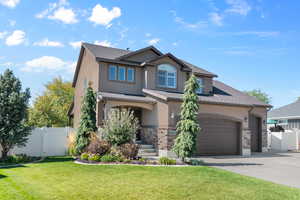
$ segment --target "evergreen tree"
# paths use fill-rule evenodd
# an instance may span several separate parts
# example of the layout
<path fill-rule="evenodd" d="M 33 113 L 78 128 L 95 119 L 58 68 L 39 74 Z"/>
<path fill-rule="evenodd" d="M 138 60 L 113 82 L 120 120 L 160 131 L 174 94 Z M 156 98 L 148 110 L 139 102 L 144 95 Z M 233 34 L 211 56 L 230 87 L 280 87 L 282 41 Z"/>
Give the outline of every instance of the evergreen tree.
<path fill-rule="evenodd" d="M 30 92 L 28 88 L 23 92 L 22 89 L 21 82 L 14 75 L 12 71 L 7 69 L 2 76 L 0 74 L 0 145 L 2 148 L 2 159 L 6 159 L 9 151 L 16 146 L 20 147 L 25 145 L 27 141 L 32 129 L 26 124 L 28 112 L 28 107 L 30 95 Z"/>
<path fill-rule="evenodd" d="M 96 95 L 91 87 L 90 83 L 89 86 L 86 91 L 82 102 L 81 111 L 80 123 L 76 137 L 76 141 L 75 142 L 76 146 L 76 150 L 78 154 L 82 153 L 83 150 L 89 145 L 91 133 L 96 131 L 97 130 L 96 121 Z"/>
<path fill-rule="evenodd" d="M 173 150 L 179 158 L 181 158 L 183 162 L 186 157 L 190 157 L 196 149 L 196 140 L 197 134 L 200 130 L 197 118 L 198 118 L 198 112 L 199 108 L 198 101 L 198 96 L 196 91 L 199 87 L 196 77 L 192 74 L 188 81 L 186 82 L 184 91 L 183 102 L 181 106 L 180 120 L 177 124 L 177 132 L 178 134 L 176 138 L 174 143 Z"/>

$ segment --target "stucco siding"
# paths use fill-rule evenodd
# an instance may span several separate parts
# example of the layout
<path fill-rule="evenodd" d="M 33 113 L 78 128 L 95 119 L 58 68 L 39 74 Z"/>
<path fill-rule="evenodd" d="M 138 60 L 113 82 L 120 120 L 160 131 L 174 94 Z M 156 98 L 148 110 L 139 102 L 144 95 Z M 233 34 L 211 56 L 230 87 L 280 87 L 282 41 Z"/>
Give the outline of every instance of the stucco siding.
<path fill-rule="evenodd" d="M 82 98 L 84 94 L 84 84 L 88 84 L 88 82 L 92 82 L 92 87 L 94 91 L 98 91 L 99 89 L 99 66 L 95 58 L 88 50 L 84 50 L 84 51 L 80 68 L 78 75 L 78 77 L 75 88 L 74 103 L 74 126 L 76 129 L 79 125 L 80 117 L 80 111 Z"/>

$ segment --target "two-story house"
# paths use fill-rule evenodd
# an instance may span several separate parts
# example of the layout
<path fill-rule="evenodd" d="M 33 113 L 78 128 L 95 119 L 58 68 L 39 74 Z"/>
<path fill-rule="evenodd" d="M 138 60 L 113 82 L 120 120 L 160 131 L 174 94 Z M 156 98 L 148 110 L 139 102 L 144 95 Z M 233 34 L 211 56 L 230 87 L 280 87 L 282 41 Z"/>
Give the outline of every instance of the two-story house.
<path fill-rule="evenodd" d="M 217 75 L 196 66 L 176 57 L 170 53 L 164 54 L 152 46 L 134 51 L 125 50 L 84 43 L 81 48 L 73 82 L 75 90 L 75 98 L 69 114 L 73 119 L 75 128 L 79 126 L 81 101 L 85 90 L 88 86 L 88 82 L 92 82 L 92 87 L 97 93 L 97 122 L 99 127 L 110 109 L 123 107 L 131 108 L 139 119 L 141 127 L 139 138 L 146 144 L 153 144 L 160 156 L 171 155 L 171 150 L 176 134 L 175 129 L 179 116 L 185 82 L 192 73 L 196 75 L 201 87 L 198 91 L 200 108 L 199 113 L 199 122 L 201 129 L 197 139 L 197 155 L 230 155 L 234 154 L 249 155 L 253 152 L 267 151 L 267 128 L 266 123 L 267 111 L 270 106 L 215 79 Z"/>

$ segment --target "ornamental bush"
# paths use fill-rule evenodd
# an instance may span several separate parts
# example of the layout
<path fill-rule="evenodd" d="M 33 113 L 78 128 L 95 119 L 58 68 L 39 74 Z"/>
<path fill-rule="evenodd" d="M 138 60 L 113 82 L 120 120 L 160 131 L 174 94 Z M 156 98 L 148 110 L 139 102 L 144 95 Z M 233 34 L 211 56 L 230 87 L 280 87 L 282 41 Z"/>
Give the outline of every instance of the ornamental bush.
<path fill-rule="evenodd" d="M 86 152 L 93 154 L 97 154 L 101 156 L 109 152 L 111 147 L 111 145 L 106 141 L 99 139 L 94 133 L 91 138 L 91 139 L 90 143 L 86 149 Z"/>
<path fill-rule="evenodd" d="M 90 154 L 88 158 L 89 161 L 100 162 L 101 160 L 101 156 L 97 154 Z"/>
<path fill-rule="evenodd" d="M 89 158 L 89 154 L 87 153 L 82 153 L 80 157 L 81 160 L 88 160 Z"/>
<path fill-rule="evenodd" d="M 135 135 L 139 127 L 139 123 L 138 119 L 134 116 L 134 112 L 130 110 L 126 109 L 112 109 L 108 115 L 108 119 L 104 121 L 103 127 L 101 128 L 101 132 L 105 140 L 115 146 L 119 146 L 126 143 L 133 143 L 134 139 L 135 139 Z"/>
<path fill-rule="evenodd" d="M 160 157 L 159 160 L 159 164 L 164 165 L 175 165 L 176 164 L 176 160 L 168 158 L 169 157 Z"/>
<path fill-rule="evenodd" d="M 132 143 L 128 143 L 115 147 L 114 146 L 111 150 L 111 154 L 113 154 L 121 157 L 127 159 L 131 159 L 131 160 L 136 158 L 138 154 L 139 149 L 139 145 Z"/>

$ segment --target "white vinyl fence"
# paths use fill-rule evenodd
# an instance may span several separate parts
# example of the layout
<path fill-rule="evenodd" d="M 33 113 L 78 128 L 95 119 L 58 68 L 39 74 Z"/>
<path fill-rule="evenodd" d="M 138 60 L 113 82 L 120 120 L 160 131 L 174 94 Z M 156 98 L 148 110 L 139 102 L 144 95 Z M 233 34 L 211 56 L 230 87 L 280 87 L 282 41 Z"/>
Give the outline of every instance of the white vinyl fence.
<path fill-rule="evenodd" d="M 300 131 L 298 130 L 288 130 L 284 132 L 269 132 L 268 137 L 268 143 L 269 147 L 271 150 L 280 151 L 295 151 L 299 150 L 300 136 Z"/>
<path fill-rule="evenodd" d="M 14 148 L 10 153 L 11 154 L 25 154 L 31 156 L 63 156 L 67 154 L 68 144 L 69 139 L 70 135 L 73 131 L 73 129 L 68 127 L 64 128 L 35 128 L 32 132 L 25 147 L 18 148 L 18 147 Z"/>

